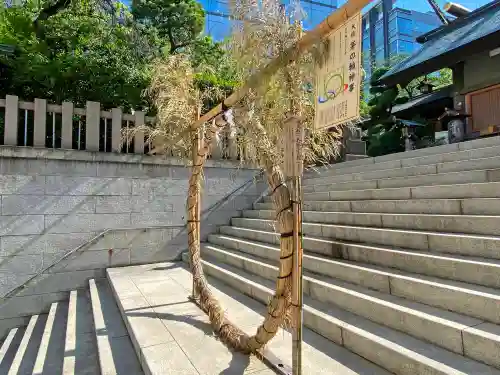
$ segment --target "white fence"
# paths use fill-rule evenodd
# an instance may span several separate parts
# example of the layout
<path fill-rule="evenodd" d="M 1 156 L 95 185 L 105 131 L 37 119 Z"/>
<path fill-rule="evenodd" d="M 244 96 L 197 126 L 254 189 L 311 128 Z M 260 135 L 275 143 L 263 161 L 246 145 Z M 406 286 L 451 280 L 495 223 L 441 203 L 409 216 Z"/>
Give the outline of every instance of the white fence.
<path fill-rule="evenodd" d="M 0 99 L 0 144 L 14 146 L 25 146 L 109 152 L 144 154 L 149 152 L 152 146 L 147 143 L 143 132 L 136 132 L 133 139 L 126 143 L 122 142 L 122 129 L 153 123 L 156 118 L 145 116 L 144 112 L 136 111 L 132 114 L 124 113 L 121 108 L 114 108 L 110 111 L 102 111 L 99 102 L 87 101 L 85 108 L 76 108 L 72 102 L 63 102 L 62 105 L 48 104 L 46 99 L 36 99 L 32 102 L 20 101 L 18 97 L 13 95 L 7 95 L 5 99 Z M 229 129 L 221 134 L 211 153 L 211 159 L 239 159 L 243 152 L 236 145 L 236 133 Z"/>

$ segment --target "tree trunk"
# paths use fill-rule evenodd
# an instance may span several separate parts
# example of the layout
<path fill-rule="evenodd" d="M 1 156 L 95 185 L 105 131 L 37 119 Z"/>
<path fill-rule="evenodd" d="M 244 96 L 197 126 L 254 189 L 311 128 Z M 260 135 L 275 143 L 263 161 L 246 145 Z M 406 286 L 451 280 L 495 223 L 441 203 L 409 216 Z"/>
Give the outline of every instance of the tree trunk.
<path fill-rule="evenodd" d="M 254 335 L 250 337 L 226 319 L 223 308 L 210 290 L 202 269 L 200 254 L 200 224 L 196 212 L 197 203 L 200 198 L 202 171 L 210 146 L 216 134 L 225 124 L 221 119 L 217 119 L 207 132 L 205 141 L 198 153 L 192 169 L 192 174 L 189 181 L 188 200 L 188 240 L 190 264 L 194 282 L 194 287 L 199 299 L 200 306 L 208 315 L 213 328 L 223 342 L 233 349 L 246 353 L 256 352 L 260 349 L 274 337 L 280 326 L 285 326 L 290 322 L 293 248 L 293 216 L 289 191 L 286 185 L 284 176 L 279 166 L 275 165 L 275 158 L 270 157 L 270 149 L 260 142 L 256 146 L 257 153 L 261 158 L 272 194 L 278 227 L 280 234 L 280 264 L 275 293 L 268 304 L 266 317 Z M 260 124 L 256 124 L 251 130 L 257 133 L 261 139 L 268 139 L 264 129 Z M 273 146 L 269 143 L 269 148 Z"/>

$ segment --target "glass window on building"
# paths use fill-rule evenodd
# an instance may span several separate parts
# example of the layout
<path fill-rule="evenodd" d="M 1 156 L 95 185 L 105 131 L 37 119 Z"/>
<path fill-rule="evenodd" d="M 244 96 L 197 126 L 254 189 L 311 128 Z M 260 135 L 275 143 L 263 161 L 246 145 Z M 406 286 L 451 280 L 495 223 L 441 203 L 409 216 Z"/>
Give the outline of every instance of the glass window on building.
<path fill-rule="evenodd" d="M 432 25 L 422 22 L 415 21 L 414 24 L 414 35 L 417 36 L 424 34 L 438 27 L 437 25 Z"/>
<path fill-rule="evenodd" d="M 362 48 L 363 52 L 368 51 L 369 51 L 370 47 L 370 40 L 369 35 L 365 33 L 363 36 L 362 43 Z"/>
<path fill-rule="evenodd" d="M 381 48 L 377 50 L 375 56 L 375 62 L 377 67 L 379 67 L 385 65 L 385 59 L 384 48 Z"/>
<path fill-rule="evenodd" d="M 325 19 L 333 10 L 331 8 L 318 5 L 319 4 L 311 4 L 311 12 L 309 15 L 310 20 L 312 27 L 315 27 Z"/>
<path fill-rule="evenodd" d="M 301 5 L 302 11 L 304 12 L 303 27 L 307 30 L 309 30 L 313 28 L 312 9 L 312 4 L 308 2 L 302 1 L 300 5 Z"/>
<path fill-rule="evenodd" d="M 363 54 L 363 69 L 365 70 L 366 76 L 371 76 L 371 60 L 369 52 L 368 54 Z"/>
<path fill-rule="evenodd" d="M 211 36 L 216 41 L 221 41 L 230 34 L 230 25 L 229 21 L 225 18 L 220 16 L 209 15 L 208 19 L 206 21 L 206 26 L 205 30 L 206 34 Z"/>
<path fill-rule="evenodd" d="M 382 22 L 378 22 L 375 27 L 375 48 L 377 49 L 384 46 L 384 33 L 383 26 Z"/>
<path fill-rule="evenodd" d="M 389 24 L 389 37 L 394 37 L 397 33 L 397 21 L 395 16 L 394 18 L 390 19 Z"/>
<path fill-rule="evenodd" d="M 398 40 L 395 40 L 390 43 L 390 56 L 396 56 L 398 53 Z"/>
<path fill-rule="evenodd" d="M 382 5 L 378 5 L 380 6 L 377 6 L 377 20 L 382 20 L 384 15 L 383 12 L 383 10 Z"/>
<path fill-rule="evenodd" d="M 211 1 L 211 5 L 212 7 L 211 11 L 215 13 L 217 13 L 227 15 L 229 14 L 229 10 L 227 1 L 221 0 L 217 0 L 219 1 Z"/>
<path fill-rule="evenodd" d="M 375 22 L 380 19 L 378 18 L 380 17 L 379 14 L 381 11 L 381 7 L 377 6 L 375 6 L 370 12 L 373 18 L 374 22 Z"/>
<path fill-rule="evenodd" d="M 218 5 L 219 5 L 217 0 L 202 0 L 201 3 L 206 12 L 216 13 L 217 11 Z"/>
<path fill-rule="evenodd" d="M 209 11 L 210 4 L 211 0 L 198 0 L 199 2 L 202 6 L 205 11 Z"/>
<path fill-rule="evenodd" d="M 368 29 L 369 28 L 368 19 L 367 17 L 363 17 L 362 20 L 362 30 L 364 31 Z"/>
<path fill-rule="evenodd" d="M 403 40 L 399 40 L 398 47 L 398 51 L 399 53 L 404 55 L 413 53 L 413 43 L 408 41 Z"/>
<path fill-rule="evenodd" d="M 311 29 L 315 27 L 325 19 L 331 13 L 336 9 L 330 6 L 324 6 L 318 3 L 312 3 L 305 1 L 301 1 L 301 7 L 305 14 L 305 18 L 303 22 L 304 28 L 307 30 Z M 331 2 L 335 2 L 335 0 L 333 1 L 328 0 L 320 2 L 325 4 L 330 5 Z"/>
<path fill-rule="evenodd" d="M 397 30 L 400 34 L 409 35 L 413 35 L 413 23 L 411 19 L 404 18 L 398 16 L 397 19 Z"/>

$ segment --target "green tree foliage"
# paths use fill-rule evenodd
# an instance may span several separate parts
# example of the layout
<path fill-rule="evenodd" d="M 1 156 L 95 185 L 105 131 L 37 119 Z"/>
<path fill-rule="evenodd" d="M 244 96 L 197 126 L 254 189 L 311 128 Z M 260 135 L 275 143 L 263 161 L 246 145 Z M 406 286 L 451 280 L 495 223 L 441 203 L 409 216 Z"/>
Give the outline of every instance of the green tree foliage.
<path fill-rule="evenodd" d="M 401 129 L 394 116 L 390 114 L 399 93 L 398 87 L 387 88 L 383 86 L 378 86 L 377 81 L 389 70 L 388 66 L 374 70 L 370 82 L 370 93 L 372 97 L 368 103 L 370 107 L 369 114 L 371 119 L 367 126 L 367 134 L 366 138 L 368 142 L 367 152 L 369 156 L 379 156 L 385 154 L 404 151 L 404 142 L 401 136 Z"/>
<path fill-rule="evenodd" d="M 215 88 L 220 94 L 213 97 L 214 103 L 206 103 L 207 106 L 218 104 L 214 102 L 221 99 L 218 95 L 229 95 L 238 84 L 234 64 L 225 48 L 225 43 L 214 42 L 211 37 L 205 36 L 196 40 L 190 47 L 188 52 L 190 55 L 192 65 L 195 71 L 195 82 L 201 91 L 205 91 L 209 88 Z"/>
<path fill-rule="evenodd" d="M 205 18 L 204 17 L 204 11 L 200 3 L 195 0 L 134 0 L 132 4 L 132 14 L 137 21 L 145 25 L 151 25 L 157 28 L 159 35 L 169 41 L 170 47 L 169 53 L 174 53 L 194 43 L 194 42 L 203 30 Z"/>
<path fill-rule="evenodd" d="M 81 106 L 88 100 L 100 101 L 104 107 L 119 106 L 138 109 L 148 107 L 141 94 L 150 81 L 147 65 L 158 53 L 160 40 L 153 34 L 141 32 L 133 24 L 124 9 L 115 9 L 122 15 L 105 12 L 95 6 L 89 6 L 89 2 L 73 2 L 71 5 L 36 25 L 32 21 L 39 12 L 33 3 L 29 3 L 22 7 L 6 8 L 0 9 L 0 43 L 14 45 L 16 49 L 15 55 L 2 58 L 4 64 L 8 66 L 11 77 L 8 87 L 2 87 L 2 97 L 6 94 L 15 94 L 26 100 L 30 100 L 36 97 L 45 98 L 57 103 L 67 100 L 71 100 Z"/>
<path fill-rule="evenodd" d="M 154 110 L 143 93 L 149 85 L 151 68 L 157 58 L 162 58 L 171 53 L 183 53 L 188 54 L 196 73 L 196 80 L 200 86 L 222 88 L 224 93 L 230 93 L 235 85 L 234 72 L 223 44 L 214 42 L 211 38 L 200 35 L 204 22 L 204 12 L 196 1 L 140 1 L 134 4 L 133 13 L 137 16 L 137 21 L 124 5 L 103 0 L 50 0 L 39 4 L 34 0 L 28 0 L 22 7 L 0 7 L 0 43 L 15 47 L 15 54 L 0 54 L 1 81 L 0 98 L 12 93 L 25 100 L 45 98 L 54 103 L 60 103 L 65 100 L 73 101 L 77 106 L 83 106 L 87 100 L 99 101 L 105 109 L 120 106 L 126 109 Z"/>
<path fill-rule="evenodd" d="M 367 152 L 369 156 L 377 156 L 404 151 L 405 145 L 404 139 L 402 133 L 402 123 L 391 114 L 392 109 L 395 105 L 405 103 L 417 96 L 421 94 L 418 86 L 424 81 L 430 83 L 437 89 L 447 86 L 452 84 L 452 73 L 450 69 L 444 68 L 434 73 L 424 76 L 415 78 L 409 83 L 392 87 L 378 86 L 378 80 L 391 69 L 388 66 L 375 69 L 370 80 L 370 99 L 367 103 L 368 108 L 364 108 L 371 120 L 365 123 L 364 128 L 367 132 L 365 138 L 367 142 Z M 416 134 L 419 137 L 433 137 L 432 132 L 432 128 L 424 118 L 420 117 L 412 120 L 429 126 L 418 128 Z M 397 56 L 390 61 L 392 65 L 404 60 L 405 56 Z"/>
<path fill-rule="evenodd" d="M 421 83 L 425 81 L 433 85 L 435 89 L 439 89 L 448 86 L 452 84 L 452 73 L 451 69 L 447 68 L 443 68 L 438 71 L 431 74 L 413 79 L 412 81 L 405 85 L 400 85 L 400 89 L 399 98 L 407 98 L 407 100 L 410 100 L 417 96 L 422 95 L 418 88 Z"/>

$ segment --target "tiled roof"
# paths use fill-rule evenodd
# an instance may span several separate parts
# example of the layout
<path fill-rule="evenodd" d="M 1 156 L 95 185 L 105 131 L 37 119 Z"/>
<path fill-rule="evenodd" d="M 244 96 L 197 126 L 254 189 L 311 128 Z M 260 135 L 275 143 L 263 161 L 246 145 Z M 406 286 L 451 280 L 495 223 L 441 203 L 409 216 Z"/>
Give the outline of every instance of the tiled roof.
<path fill-rule="evenodd" d="M 441 99 L 451 96 L 451 91 L 452 87 L 451 85 L 440 89 L 428 94 L 421 95 L 403 104 L 395 105 L 392 109 L 391 113 L 396 114 L 403 111 L 413 107 L 419 106 Z"/>
<path fill-rule="evenodd" d="M 500 31 L 500 0 L 496 0 L 463 17 L 455 20 L 450 23 L 428 33 L 419 38 L 424 41 L 422 48 L 406 59 L 396 65 L 379 80 L 382 82 L 389 81 L 409 69 L 416 68 L 421 65 L 430 63 L 433 60 L 457 50 Z M 427 71 L 422 71 L 420 75 L 428 73 Z"/>

